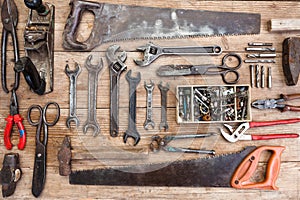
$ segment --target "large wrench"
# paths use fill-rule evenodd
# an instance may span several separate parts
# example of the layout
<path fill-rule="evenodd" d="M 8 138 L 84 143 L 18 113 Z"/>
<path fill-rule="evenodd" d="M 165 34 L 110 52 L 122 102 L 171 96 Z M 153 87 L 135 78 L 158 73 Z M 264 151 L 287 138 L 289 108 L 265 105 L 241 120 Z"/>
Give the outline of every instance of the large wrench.
<path fill-rule="evenodd" d="M 163 86 L 161 81 L 158 86 L 159 90 L 160 88 L 161 96 L 161 115 L 160 130 L 164 129 L 166 131 L 168 130 L 169 126 L 168 127 L 167 116 L 167 93 L 169 89 L 169 85 L 167 82 L 166 86 Z"/>
<path fill-rule="evenodd" d="M 125 133 L 123 137 L 124 144 L 125 142 L 126 144 L 128 137 L 132 137 L 134 140 L 134 146 L 137 145 L 140 139 L 140 135 L 137 130 L 136 125 L 136 89 L 141 79 L 141 75 L 140 72 L 138 72 L 136 77 L 132 77 L 131 74 L 131 72 L 133 71 L 129 70 L 126 75 L 126 80 L 128 81 L 129 85 L 129 111 L 128 128 Z"/>
<path fill-rule="evenodd" d="M 220 55 L 222 52 L 222 48 L 219 46 L 214 45 L 212 46 L 194 46 L 174 47 L 162 47 L 152 44 L 154 43 L 149 43 L 144 46 L 138 47 L 137 50 L 143 52 L 143 59 L 141 60 L 134 60 L 134 62 L 138 65 L 142 67 L 148 66 L 149 65 L 160 56 L 163 55 Z"/>
<path fill-rule="evenodd" d="M 83 128 L 83 132 L 86 133 L 89 128 L 92 128 L 94 131 L 93 135 L 94 137 L 98 135 L 100 131 L 100 126 L 97 121 L 96 116 L 97 93 L 98 77 L 98 75 L 101 70 L 103 66 L 103 61 L 101 58 L 99 63 L 95 65 L 91 64 L 92 55 L 89 55 L 87 59 L 86 58 L 85 67 L 87 68 L 88 72 L 88 115 L 87 120 Z"/>
<path fill-rule="evenodd" d="M 121 52 L 118 56 L 115 52 L 121 47 L 117 45 L 112 45 L 107 49 L 106 54 L 106 55 L 110 70 L 110 134 L 113 138 L 114 137 L 118 136 L 119 130 L 119 80 L 121 73 L 127 69 L 127 67 L 124 63 L 127 57 L 127 55 L 125 51 Z"/>
<path fill-rule="evenodd" d="M 76 86 L 77 78 L 81 72 L 81 68 L 78 63 L 75 63 L 75 70 L 70 70 L 68 63 L 65 68 L 65 72 L 68 77 L 69 77 L 70 81 L 69 101 L 70 108 L 69 111 L 69 115 L 66 121 L 66 124 L 69 129 L 70 127 L 72 120 L 75 124 L 77 128 L 79 125 L 79 120 L 76 114 Z"/>
<path fill-rule="evenodd" d="M 155 85 L 152 79 L 148 85 L 145 80 L 144 85 L 144 86 L 147 92 L 147 100 L 146 102 L 147 106 L 146 115 L 146 119 L 144 123 L 144 127 L 147 131 L 149 126 L 151 126 L 153 129 L 155 126 L 155 124 L 153 120 L 152 119 L 152 115 L 153 113 L 152 108 L 152 104 L 153 90 Z"/>

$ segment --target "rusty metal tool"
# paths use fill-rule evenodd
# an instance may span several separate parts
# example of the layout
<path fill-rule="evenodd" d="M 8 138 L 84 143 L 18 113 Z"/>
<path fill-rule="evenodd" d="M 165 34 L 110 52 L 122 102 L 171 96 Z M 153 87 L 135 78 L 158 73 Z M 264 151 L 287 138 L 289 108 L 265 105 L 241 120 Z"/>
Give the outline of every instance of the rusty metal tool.
<path fill-rule="evenodd" d="M 4 155 L 3 165 L 1 170 L 0 173 L 0 183 L 2 186 L 2 196 L 4 197 L 8 197 L 12 195 L 13 195 L 14 191 L 15 191 L 17 182 L 21 179 L 22 173 L 20 166 L 20 162 L 19 155 L 18 153 L 9 153 Z"/>
<path fill-rule="evenodd" d="M 134 146 L 138 144 L 140 140 L 140 135 L 138 131 L 137 132 L 136 121 L 136 90 L 139 83 L 141 79 L 141 74 L 142 73 L 138 72 L 136 77 L 134 77 L 130 74 L 132 74 L 132 70 L 129 70 L 126 75 L 126 80 L 128 81 L 129 85 L 129 113 L 128 124 L 128 128 L 125 132 L 123 138 L 124 143 L 126 143 L 128 138 L 130 137 L 134 139 Z"/>
<path fill-rule="evenodd" d="M 122 167 L 95 169 L 91 170 L 73 171 L 69 177 L 70 184 L 93 185 L 108 185 L 131 186 L 155 186 L 208 187 L 231 187 L 239 189 L 247 189 L 278 190 L 276 183 L 280 169 L 281 155 L 285 147 L 281 146 L 259 146 L 261 147 L 250 146 L 239 152 L 235 153 L 217 156 L 213 156 L 206 158 L 200 158 L 192 160 L 188 160 L 150 164 L 138 165 Z M 258 172 L 257 168 L 261 156 L 264 151 L 270 151 L 271 155 L 267 163 L 266 169 L 258 174 L 264 174 L 265 179 L 261 182 L 252 178 L 255 173 Z"/>
<path fill-rule="evenodd" d="M 69 129 L 71 126 L 71 122 L 74 122 L 76 127 L 80 126 L 79 125 L 79 120 L 76 114 L 77 100 L 76 102 L 77 96 L 76 98 L 77 88 L 77 79 L 79 75 L 81 72 L 81 68 L 78 63 L 75 63 L 75 68 L 74 70 L 70 70 L 68 63 L 65 68 L 65 72 L 67 76 L 68 76 L 70 81 L 69 96 L 69 107 L 70 105 L 69 111 L 69 115 L 66 120 L 66 124 Z"/>
<path fill-rule="evenodd" d="M 45 94 L 49 93 L 53 91 L 54 73 L 54 45 L 55 9 L 54 5 L 49 3 L 43 3 L 42 0 L 24 0 L 25 5 L 30 9 L 29 12 L 27 22 L 25 27 L 24 36 L 24 45 L 25 55 L 30 58 L 38 73 L 40 77 L 45 83 L 43 93 L 39 90 L 39 94 Z"/>
<path fill-rule="evenodd" d="M 93 56 L 89 55 L 85 62 L 85 67 L 87 68 L 88 72 L 88 114 L 87 119 L 83 127 L 83 132 L 86 133 L 89 128 L 92 128 L 94 132 L 93 133 L 93 137 L 97 136 L 100 132 L 100 125 L 98 124 L 96 115 L 97 109 L 96 104 L 97 106 L 97 97 L 98 79 L 98 75 L 101 70 L 103 67 L 103 63 L 102 59 L 95 65 L 94 66 L 91 62 Z"/>
<path fill-rule="evenodd" d="M 4 92 L 9 93 L 9 89 L 7 88 L 6 75 L 6 70 L 7 66 L 6 59 L 8 36 L 10 34 L 11 34 L 14 52 L 14 64 L 15 62 L 16 64 L 19 59 L 19 55 L 18 40 L 16 30 L 17 25 L 18 21 L 18 12 L 17 7 L 14 1 L 15 0 L 4 0 L 2 5 L 1 12 L 1 17 L 3 26 L 2 31 L 2 37 L 1 44 L 2 42 L 1 55 L 1 73 L 2 87 L 4 91 Z M 17 91 L 19 84 L 19 73 L 15 71 L 15 81 L 12 89 Z"/>
<path fill-rule="evenodd" d="M 261 18 L 260 14 L 246 13 L 224 12 L 209 11 L 166 8 L 161 8 L 134 6 L 115 4 L 102 3 L 90 1 L 74 0 L 70 4 L 70 12 L 65 27 L 63 35 L 63 45 L 65 49 L 81 50 L 88 51 L 105 42 L 111 42 L 127 40 L 141 39 L 145 39 L 149 40 L 153 39 L 193 37 L 200 36 L 214 36 L 229 35 L 260 34 L 260 26 Z M 78 27 L 83 16 L 87 11 L 95 14 L 93 28 L 87 40 L 83 42 L 79 42 L 76 38 Z"/>
<path fill-rule="evenodd" d="M 127 55 L 125 51 L 123 51 L 120 53 L 117 52 L 120 47 L 121 46 L 115 45 L 113 45 L 108 48 L 106 52 L 106 56 L 110 70 L 110 135 L 113 137 L 117 137 L 119 133 L 119 82 L 120 76 L 123 72 L 127 70 L 127 66 L 125 64 L 126 58 L 127 60 Z"/>
<path fill-rule="evenodd" d="M 48 136 L 48 127 L 53 126 L 58 122 L 60 115 L 60 109 L 59 105 L 55 102 L 48 102 L 43 108 L 38 105 L 33 105 L 29 107 L 28 112 L 27 118 L 30 125 L 37 127 L 36 134 L 36 143 L 35 156 L 33 172 L 32 185 L 32 194 L 37 198 L 41 193 L 43 191 L 46 179 L 47 146 Z M 49 107 L 51 107 L 54 106 L 56 111 L 55 117 L 53 121 L 48 121 L 46 116 L 49 111 Z M 31 117 L 32 113 L 35 112 L 34 110 L 38 111 L 39 117 L 37 121 L 33 121 Z"/>
<path fill-rule="evenodd" d="M 292 94 L 288 95 L 280 94 L 280 98 L 276 99 L 271 99 L 257 100 L 251 103 L 252 107 L 259 109 L 272 109 L 276 108 L 282 111 L 282 112 L 289 111 L 300 111 L 300 106 L 294 106 L 286 104 L 283 104 L 283 102 L 292 100 L 296 99 L 300 99 L 300 94 Z"/>
<path fill-rule="evenodd" d="M 70 138 L 69 136 L 65 136 L 65 137 L 62 144 L 57 156 L 59 163 L 59 175 L 64 176 L 68 176 L 71 172 L 71 157 L 72 159 L 71 144 Z"/>
<path fill-rule="evenodd" d="M 169 152 L 176 152 L 189 153 L 208 154 L 215 155 L 215 151 L 214 150 L 196 149 L 185 148 L 170 146 L 168 145 L 171 141 L 181 139 L 187 139 L 204 138 L 216 135 L 215 133 L 208 133 L 204 134 L 195 134 L 175 135 L 167 135 L 163 137 L 161 137 L 158 135 L 153 136 L 151 140 L 150 147 L 151 151 L 156 152 L 157 152 L 162 149 L 163 150 Z"/>
<path fill-rule="evenodd" d="M 144 123 L 144 129 L 147 131 L 150 125 L 154 130 L 155 124 L 155 123 L 152 118 L 153 112 L 153 105 L 152 107 L 153 101 L 153 90 L 155 86 L 154 82 L 151 79 L 149 84 L 147 84 L 145 80 L 144 84 L 144 88 L 145 88 L 147 93 L 146 108 L 146 119 Z"/>
<path fill-rule="evenodd" d="M 10 114 L 5 120 L 7 121 L 4 132 L 4 142 L 6 149 L 11 150 L 13 145 L 12 146 L 11 139 L 11 135 L 13 128 L 13 124 L 16 124 L 18 128 L 19 136 L 19 141 L 18 148 L 19 150 L 23 150 L 25 148 L 26 142 L 26 132 L 23 124 L 23 120 L 24 120 L 19 113 L 19 109 L 17 97 L 16 93 L 13 89 L 11 92 L 10 107 Z"/>
<path fill-rule="evenodd" d="M 283 42 L 282 62 L 283 71 L 285 77 L 285 81 L 288 86 L 292 86 L 297 84 L 299 76 L 300 70 L 300 58 L 299 60 L 300 54 L 300 37 L 288 37 L 290 38 L 286 38 Z"/>
<path fill-rule="evenodd" d="M 227 84 L 236 84 L 239 80 L 240 76 L 237 70 L 242 66 L 242 61 L 241 57 L 237 54 L 231 53 L 225 55 L 222 59 L 222 64 L 220 65 L 211 64 L 195 65 L 166 65 L 160 66 L 156 73 L 159 76 L 174 76 L 195 75 L 221 75 L 223 82 Z M 235 78 L 231 79 L 227 78 L 231 76 Z"/>
<path fill-rule="evenodd" d="M 212 46 L 193 46 L 173 47 L 161 47 L 150 42 L 144 46 L 138 47 L 137 50 L 143 52 L 143 58 L 142 60 L 136 59 L 134 61 L 138 66 L 144 67 L 149 65 L 153 62 L 159 57 L 163 55 L 190 55 L 199 56 L 203 55 L 208 56 L 214 56 L 219 55 L 223 52 L 221 47 L 216 45 Z"/>
<path fill-rule="evenodd" d="M 169 127 L 167 119 L 167 93 L 169 90 L 169 86 L 168 82 L 164 87 L 161 81 L 158 85 L 158 87 L 161 93 L 161 118 L 160 127 L 159 125 L 160 130 L 163 130 L 163 128 L 166 132 L 169 128 Z"/>
<path fill-rule="evenodd" d="M 300 122 L 300 118 L 295 118 L 293 119 L 278 120 L 272 121 L 253 122 L 249 122 L 240 124 L 236 130 L 233 130 L 232 126 L 225 124 L 224 125 L 229 131 L 229 133 L 225 132 L 221 127 L 220 130 L 222 135 L 227 141 L 232 142 L 236 142 L 240 140 L 268 140 L 272 139 L 289 138 L 296 138 L 300 136 L 297 134 L 274 134 L 254 135 L 249 135 L 251 134 L 246 135 L 245 133 L 248 129 L 256 127 L 260 127 L 278 125 L 296 123 Z"/>

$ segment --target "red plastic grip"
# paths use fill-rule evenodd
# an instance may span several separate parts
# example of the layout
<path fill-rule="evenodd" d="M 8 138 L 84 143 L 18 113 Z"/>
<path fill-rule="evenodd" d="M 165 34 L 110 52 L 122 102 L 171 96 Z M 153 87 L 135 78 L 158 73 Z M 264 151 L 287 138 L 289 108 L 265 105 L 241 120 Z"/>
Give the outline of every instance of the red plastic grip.
<path fill-rule="evenodd" d="M 256 127 L 271 126 L 276 125 L 287 124 L 296 123 L 300 122 L 300 118 L 294 118 L 290 119 L 280 120 L 271 121 L 255 122 L 249 122 L 250 129 L 251 128 Z"/>
<path fill-rule="evenodd" d="M 281 146 L 261 146 L 256 149 L 247 156 L 239 166 L 232 177 L 231 182 L 232 187 L 240 189 L 253 189 L 274 190 L 278 190 L 278 187 L 276 187 L 275 183 L 280 171 L 281 155 L 285 147 Z M 260 156 L 263 151 L 271 151 L 272 154 L 268 162 L 266 171 L 265 180 L 261 182 L 255 183 L 250 180 L 252 176 L 256 170 L 258 165 Z"/>
<path fill-rule="evenodd" d="M 297 134 L 270 134 L 266 135 L 250 135 L 252 136 L 252 140 L 269 140 L 273 139 L 288 138 L 297 138 L 300 136 Z"/>
<path fill-rule="evenodd" d="M 12 144 L 10 139 L 11 135 L 12 127 L 14 122 L 12 121 L 14 121 L 14 117 L 10 115 L 5 119 L 7 121 L 6 126 L 4 132 L 4 143 L 7 150 L 11 150 L 12 148 Z"/>
<path fill-rule="evenodd" d="M 16 124 L 18 128 L 19 134 L 19 141 L 18 148 L 19 150 L 23 150 L 25 148 L 26 140 L 26 132 L 24 126 L 22 122 L 24 119 L 18 114 L 14 116 L 14 121 Z"/>

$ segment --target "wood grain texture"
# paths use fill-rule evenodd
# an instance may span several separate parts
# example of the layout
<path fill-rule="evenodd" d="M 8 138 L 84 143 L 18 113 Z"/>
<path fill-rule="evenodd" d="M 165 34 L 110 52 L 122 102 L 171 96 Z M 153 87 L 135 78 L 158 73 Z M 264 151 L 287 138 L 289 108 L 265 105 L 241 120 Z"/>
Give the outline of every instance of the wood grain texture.
<path fill-rule="evenodd" d="M 73 52 L 64 50 L 62 46 L 62 34 L 70 8 L 67 0 L 49 0 L 50 3 L 54 3 L 56 7 L 55 20 L 55 47 L 54 92 L 43 97 L 30 92 L 22 75 L 19 89 L 17 93 L 19 98 L 20 110 L 21 115 L 25 118 L 24 123 L 27 133 L 27 144 L 24 151 L 18 151 L 15 145 L 12 151 L 7 151 L 3 144 L 3 133 L 6 123 L 5 118 L 9 112 L 9 96 L 0 90 L 0 153 L 1 162 L 5 153 L 16 152 L 20 154 L 23 176 L 17 187 L 14 195 L 7 199 L 35 199 L 31 193 L 31 186 L 35 147 L 35 136 L 36 130 L 26 120 L 27 110 L 30 105 L 35 104 L 43 105 L 49 101 L 55 101 L 61 106 L 61 116 L 57 125 L 49 128 L 47 168 L 47 175 L 45 189 L 39 198 L 44 199 L 194 199 L 275 199 L 289 199 L 294 200 L 300 198 L 300 139 L 294 139 L 229 143 L 223 139 L 221 135 L 209 138 L 183 141 L 178 141 L 174 145 L 196 148 L 214 149 L 219 155 L 238 151 L 249 145 L 282 145 L 287 147 L 282 156 L 281 170 L 277 181 L 278 191 L 237 190 L 229 188 L 124 187 L 100 186 L 81 186 L 69 185 L 67 177 L 58 176 L 58 166 L 57 153 L 65 135 L 71 136 L 73 159 L 72 164 L 74 170 L 155 162 L 160 162 L 181 159 L 192 159 L 200 156 L 194 155 L 169 154 L 162 152 L 154 154 L 149 149 L 149 144 L 153 135 L 197 133 L 214 132 L 218 133 L 222 125 L 218 123 L 208 124 L 177 124 L 175 115 L 176 109 L 175 89 L 177 85 L 223 85 L 221 76 L 199 76 L 168 78 L 161 78 L 156 75 L 156 69 L 162 64 L 207 64 L 211 63 L 220 64 L 220 57 L 188 57 L 167 56 L 161 57 L 148 67 L 142 68 L 135 65 L 132 59 L 142 57 L 135 49 L 149 41 L 144 40 L 119 42 L 120 47 L 127 52 L 127 67 L 135 72 L 140 71 L 142 75 L 142 79 L 137 89 L 137 127 L 141 137 L 140 143 L 135 147 L 123 143 L 122 136 L 111 138 L 109 134 L 109 72 L 105 56 L 105 52 L 110 43 L 102 45 L 91 52 Z M 257 35 L 206 37 L 185 39 L 159 40 L 152 41 L 162 46 L 191 45 L 220 45 L 223 49 L 222 57 L 229 52 L 235 52 L 246 58 L 245 48 L 248 42 L 272 42 L 277 51 L 276 64 L 265 64 L 272 67 L 273 85 L 272 89 L 264 88 L 251 88 L 252 100 L 270 98 L 278 98 L 280 93 L 286 94 L 299 93 L 298 86 L 290 87 L 286 86 L 281 63 L 282 42 L 286 37 L 295 36 L 299 32 L 268 32 L 268 21 L 277 18 L 300 18 L 300 2 L 294 1 L 205 1 L 191 0 L 187 1 L 179 0 L 150 1 L 130 0 L 102 0 L 108 3 L 145 6 L 181 8 L 186 9 L 239 12 L 261 13 L 261 33 Z M 93 54 L 96 63 L 101 57 L 105 66 L 99 74 L 97 108 L 97 119 L 101 126 L 101 134 L 95 138 L 91 136 L 91 131 L 83 135 L 82 128 L 87 116 L 87 71 L 84 65 L 85 59 L 89 54 Z M 65 123 L 69 110 L 69 79 L 64 72 L 66 62 L 73 68 L 76 61 L 83 69 L 78 79 L 77 96 L 77 111 L 80 121 L 80 128 L 68 130 Z M 171 85 L 168 95 L 168 119 L 170 129 L 166 132 L 159 131 L 158 126 L 160 122 L 160 93 L 157 85 L 160 81 L 167 82 Z M 143 128 L 146 111 L 146 92 L 143 85 L 144 81 L 149 81 L 151 78 L 156 84 L 153 95 L 155 129 L 147 131 Z M 128 86 L 124 72 L 121 76 L 120 105 L 120 133 L 126 132 L 128 120 Z M 252 121 L 274 120 L 299 117 L 299 113 L 295 112 L 282 113 L 277 110 L 269 110 L 263 111 L 252 109 Z M 268 133 L 299 133 L 300 123 L 287 125 L 268 127 L 254 128 L 246 132 L 250 134 Z M 19 12 L 19 19 L 17 31 L 21 56 L 24 55 L 23 34 L 28 12 L 22 0 L 16 0 Z M 83 40 L 87 38 L 93 23 L 92 15 L 86 14 L 81 23 L 78 39 Z M 239 71 L 241 77 L 239 84 L 250 84 L 249 64 L 244 64 Z M 13 63 L 8 62 L 8 81 L 13 81 Z M 13 145 L 18 143 L 18 137 L 16 127 L 12 134 Z M 13 58 L 12 45 L 9 41 L 8 52 L 9 58 Z M 262 160 L 258 171 L 261 173 L 266 163 Z M 300 99 L 289 102 L 293 105 L 300 105 Z M 49 111 L 54 114 L 54 110 Z"/>

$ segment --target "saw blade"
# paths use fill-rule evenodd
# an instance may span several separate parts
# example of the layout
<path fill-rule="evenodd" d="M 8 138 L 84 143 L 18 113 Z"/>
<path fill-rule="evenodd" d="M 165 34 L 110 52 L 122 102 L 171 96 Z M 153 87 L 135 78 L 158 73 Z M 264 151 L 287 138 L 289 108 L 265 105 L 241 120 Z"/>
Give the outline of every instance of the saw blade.
<path fill-rule="evenodd" d="M 254 146 L 250 146 L 237 153 L 230 154 L 206 158 L 191 160 L 177 161 L 170 163 L 166 163 L 143 165 L 137 165 L 128 167 L 110 168 L 77 171 L 75 171 L 70 174 L 69 179 L 70 184 L 97 185 L 108 185 L 131 186 L 177 186 L 200 187 L 231 187 L 230 182 L 234 172 L 247 155 L 257 148 Z"/>
<path fill-rule="evenodd" d="M 73 49 L 90 50 L 104 42 L 113 42 L 123 40 L 148 39 L 154 39 L 177 38 L 203 36 L 238 35 L 255 34 L 260 34 L 260 24 L 261 18 L 260 14 L 246 13 L 209 11 L 180 9 L 147 7 L 109 4 L 105 3 L 88 2 L 80 0 L 73 0 L 71 11 L 64 32 L 64 47 L 68 49 Z M 82 15 L 86 11 L 92 11 L 95 15 L 95 19 L 93 29 L 88 40 L 82 43 L 75 40 L 76 30 Z"/>

